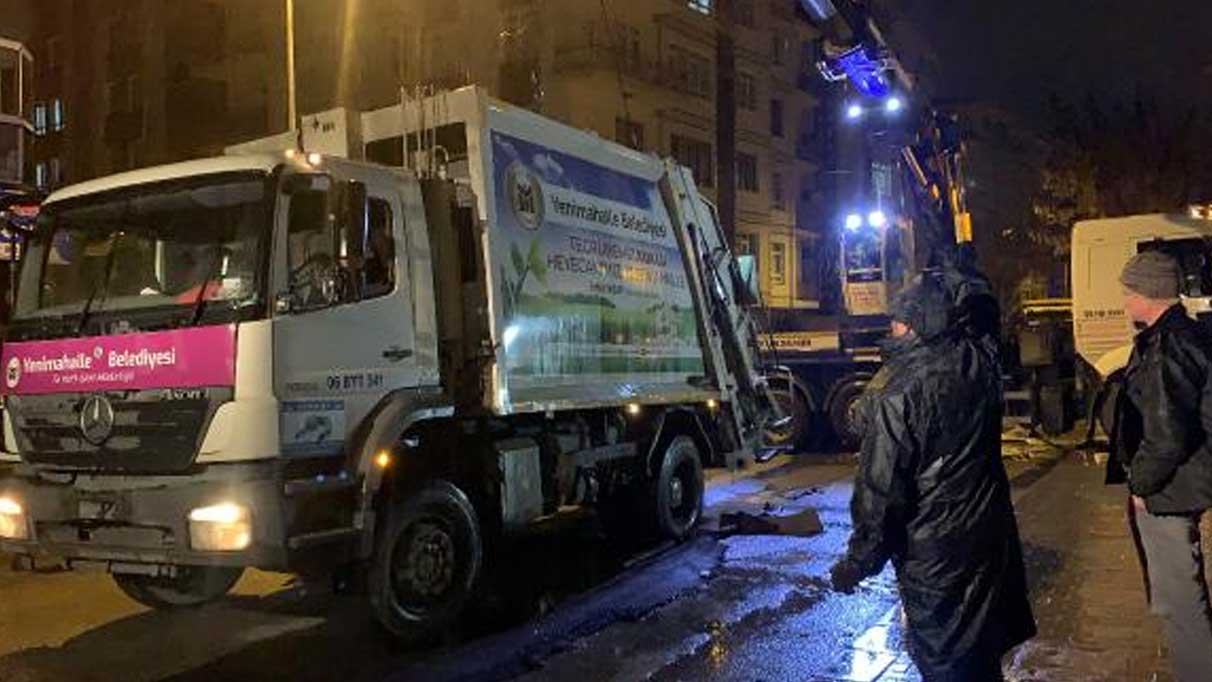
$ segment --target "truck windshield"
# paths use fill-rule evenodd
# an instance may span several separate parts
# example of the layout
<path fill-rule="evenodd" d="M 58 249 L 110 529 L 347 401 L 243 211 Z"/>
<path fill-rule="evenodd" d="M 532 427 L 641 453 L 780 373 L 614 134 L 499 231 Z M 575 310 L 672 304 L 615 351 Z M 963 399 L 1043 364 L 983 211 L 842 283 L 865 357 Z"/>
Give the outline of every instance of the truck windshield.
<path fill-rule="evenodd" d="M 192 320 L 207 305 L 231 311 L 260 301 L 261 251 L 272 220 L 265 173 L 229 173 L 123 189 L 46 205 L 31 244 L 19 288 L 15 319 L 74 317 L 157 308 L 167 309 L 175 320 Z"/>

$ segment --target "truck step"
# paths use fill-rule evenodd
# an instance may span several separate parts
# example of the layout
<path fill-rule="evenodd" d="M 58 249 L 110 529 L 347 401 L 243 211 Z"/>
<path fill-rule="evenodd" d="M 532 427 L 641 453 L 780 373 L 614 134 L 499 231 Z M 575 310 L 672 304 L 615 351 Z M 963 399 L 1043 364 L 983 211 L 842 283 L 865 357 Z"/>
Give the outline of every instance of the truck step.
<path fill-rule="evenodd" d="M 355 479 L 344 472 L 339 475 L 331 476 L 318 476 L 309 478 L 288 480 L 284 485 L 284 494 L 288 497 L 336 491 L 355 487 Z"/>
<path fill-rule="evenodd" d="M 338 541 L 354 537 L 361 531 L 357 528 L 346 527 L 301 534 L 290 537 L 287 542 L 288 548 L 295 550 Z"/>

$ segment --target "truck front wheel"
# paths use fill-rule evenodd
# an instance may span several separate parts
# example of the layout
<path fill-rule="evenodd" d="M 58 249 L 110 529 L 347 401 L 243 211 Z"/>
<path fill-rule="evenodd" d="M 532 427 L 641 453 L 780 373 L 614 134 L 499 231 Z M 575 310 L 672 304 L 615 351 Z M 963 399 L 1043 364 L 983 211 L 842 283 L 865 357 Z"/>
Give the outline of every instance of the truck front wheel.
<path fill-rule="evenodd" d="M 155 609 L 168 609 L 195 606 L 216 600 L 226 595 L 244 573 L 242 568 L 191 566 L 179 566 L 175 576 L 167 577 L 120 573 L 112 574 L 112 578 L 122 592 L 135 601 Z"/>
<path fill-rule="evenodd" d="M 391 507 L 378 539 L 368 578 L 371 604 L 378 620 L 392 636 L 408 644 L 436 634 L 456 620 L 469 600 L 481 571 L 483 550 L 479 523 L 474 508 L 464 493 L 454 485 L 446 482 L 436 482 L 409 496 Z"/>
<path fill-rule="evenodd" d="M 686 539 L 700 519 L 702 512 L 704 489 L 703 469 L 698 449 L 691 437 L 679 436 L 672 440 L 663 455 L 653 486 L 651 498 L 654 504 L 657 530 L 661 536 L 676 540 Z"/>

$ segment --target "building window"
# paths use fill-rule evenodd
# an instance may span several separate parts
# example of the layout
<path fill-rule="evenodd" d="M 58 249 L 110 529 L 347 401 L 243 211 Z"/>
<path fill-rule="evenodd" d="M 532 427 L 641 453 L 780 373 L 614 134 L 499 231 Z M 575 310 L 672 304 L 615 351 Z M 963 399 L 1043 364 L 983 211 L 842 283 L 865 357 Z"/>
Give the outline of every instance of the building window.
<path fill-rule="evenodd" d="M 701 187 L 713 187 L 714 175 L 714 166 L 712 146 L 707 143 L 673 134 L 671 141 L 671 154 L 679 163 L 692 171 L 696 183 Z"/>
<path fill-rule="evenodd" d="M 776 137 L 784 137 L 784 105 L 782 101 L 777 99 L 771 99 L 771 134 Z"/>
<path fill-rule="evenodd" d="M 741 25 L 752 29 L 755 25 L 755 0 L 733 0 L 733 5 L 735 13 L 735 22 Z"/>
<path fill-rule="evenodd" d="M 11 50 L 6 48 L 0 50 L 0 114 L 11 115 L 15 116 L 20 114 L 19 108 L 21 100 L 18 88 L 19 81 L 18 70 L 19 55 Z"/>
<path fill-rule="evenodd" d="M 775 31 L 772 35 L 772 60 L 775 65 L 785 65 L 787 58 L 787 54 L 789 50 L 789 42 L 786 37 Z"/>
<path fill-rule="evenodd" d="M 800 252 L 798 278 L 798 284 L 796 294 L 798 299 L 802 301 L 815 301 L 819 299 L 820 293 L 820 284 L 818 272 L 818 264 L 811 245 L 804 241 L 800 246 Z"/>
<path fill-rule="evenodd" d="M 776 172 L 772 174 L 771 181 L 772 207 L 777 210 L 786 210 L 784 179 L 782 173 Z"/>
<path fill-rule="evenodd" d="M 737 80 L 737 89 L 736 96 L 738 104 L 741 109 L 752 111 L 756 109 L 757 98 L 756 85 L 755 79 L 752 75 L 744 73 L 739 73 Z"/>
<path fill-rule="evenodd" d="M 63 102 L 59 97 L 52 100 L 50 108 L 50 126 L 53 131 L 61 131 L 65 129 L 66 125 L 64 106 Z"/>
<path fill-rule="evenodd" d="M 713 11 L 714 0 L 687 0 L 687 6 L 691 9 L 704 15 L 710 16 Z"/>
<path fill-rule="evenodd" d="M 47 70 L 53 73 L 57 71 L 61 64 L 61 52 L 63 41 L 61 36 L 56 35 L 48 38 L 46 44 L 46 49 L 45 62 Z"/>
<path fill-rule="evenodd" d="M 759 191 L 759 186 L 757 170 L 757 160 L 753 155 L 738 153 L 736 157 L 737 181 L 740 190 L 755 193 Z"/>
<path fill-rule="evenodd" d="M 47 134 L 48 126 L 47 105 L 44 103 L 36 103 L 33 109 L 33 119 L 35 134 L 41 136 Z"/>
<path fill-rule="evenodd" d="M 47 164 L 44 162 L 38 162 L 35 166 L 35 184 L 38 189 L 46 189 L 48 180 L 47 175 Z"/>
<path fill-rule="evenodd" d="M 800 49 L 800 68 L 801 74 L 812 76 L 816 74 L 816 67 L 818 60 L 818 48 L 815 41 L 805 41 L 801 42 Z"/>
<path fill-rule="evenodd" d="M 754 257 L 755 269 L 759 261 L 759 238 L 757 234 L 741 233 L 736 234 L 736 243 L 735 256 L 749 255 Z"/>
<path fill-rule="evenodd" d="M 55 157 L 50 159 L 48 166 L 48 180 L 50 187 L 60 187 L 63 183 L 63 179 L 60 159 Z"/>
<path fill-rule="evenodd" d="M 703 97 L 710 97 L 712 76 L 711 61 L 697 54 L 676 46 L 671 49 L 672 70 L 677 88 L 691 94 Z"/>
<path fill-rule="evenodd" d="M 770 267 L 771 285 L 784 285 L 787 281 L 787 246 L 784 242 L 771 241 L 770 246 L 771 250 Z"/>
<path fill-rule="evenodd" d="M 615 141 L 638 151 L 644 149 L 644 129 L 643 125 L 634 121 L 629 118 L 616 117 L 616 128 Z"/>

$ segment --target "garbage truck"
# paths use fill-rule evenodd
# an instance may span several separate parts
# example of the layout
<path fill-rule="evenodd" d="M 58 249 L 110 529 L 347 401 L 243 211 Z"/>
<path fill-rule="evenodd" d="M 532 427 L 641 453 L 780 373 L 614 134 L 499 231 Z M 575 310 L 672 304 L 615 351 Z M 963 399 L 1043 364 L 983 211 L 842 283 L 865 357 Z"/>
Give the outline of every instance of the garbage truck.
<path fill-rule="evenodd" d="M 15 312 L 3 346 L 3 452 L 0 463 L 0 549 L 35 565 L 50 558 L 69 568 L 101 568 L 132 598 L 159 609 L 221 598 L 248 567 L 305 574 L 357 570 L 374 614 L 391 634 L 408 641 L 447 625 L 465 608 L 497 540 L 587 507 L 606 508 L 633 520 L 624 530 L 684 539 L 701 519 L 705 467 L 744 465 L 777 415 L 762 382 L 748 303 L 753 301 L 714 215 L 686 169 L 505 104 L 472 87 L 453 98 L 462 104 L 441 121 L 410 124 L 406 104 L 370 116 L 369 132 L 390 118 L 400 143 L 396 166 L 365 160 L 373 137 L 344 150 L 349 159 L 302 149 L 242 153 L 133 171 L 69 186 L 48 197 L 28 246 Z M 418 151 L 444 147 L 441 163 L 414 164 Z"/>

